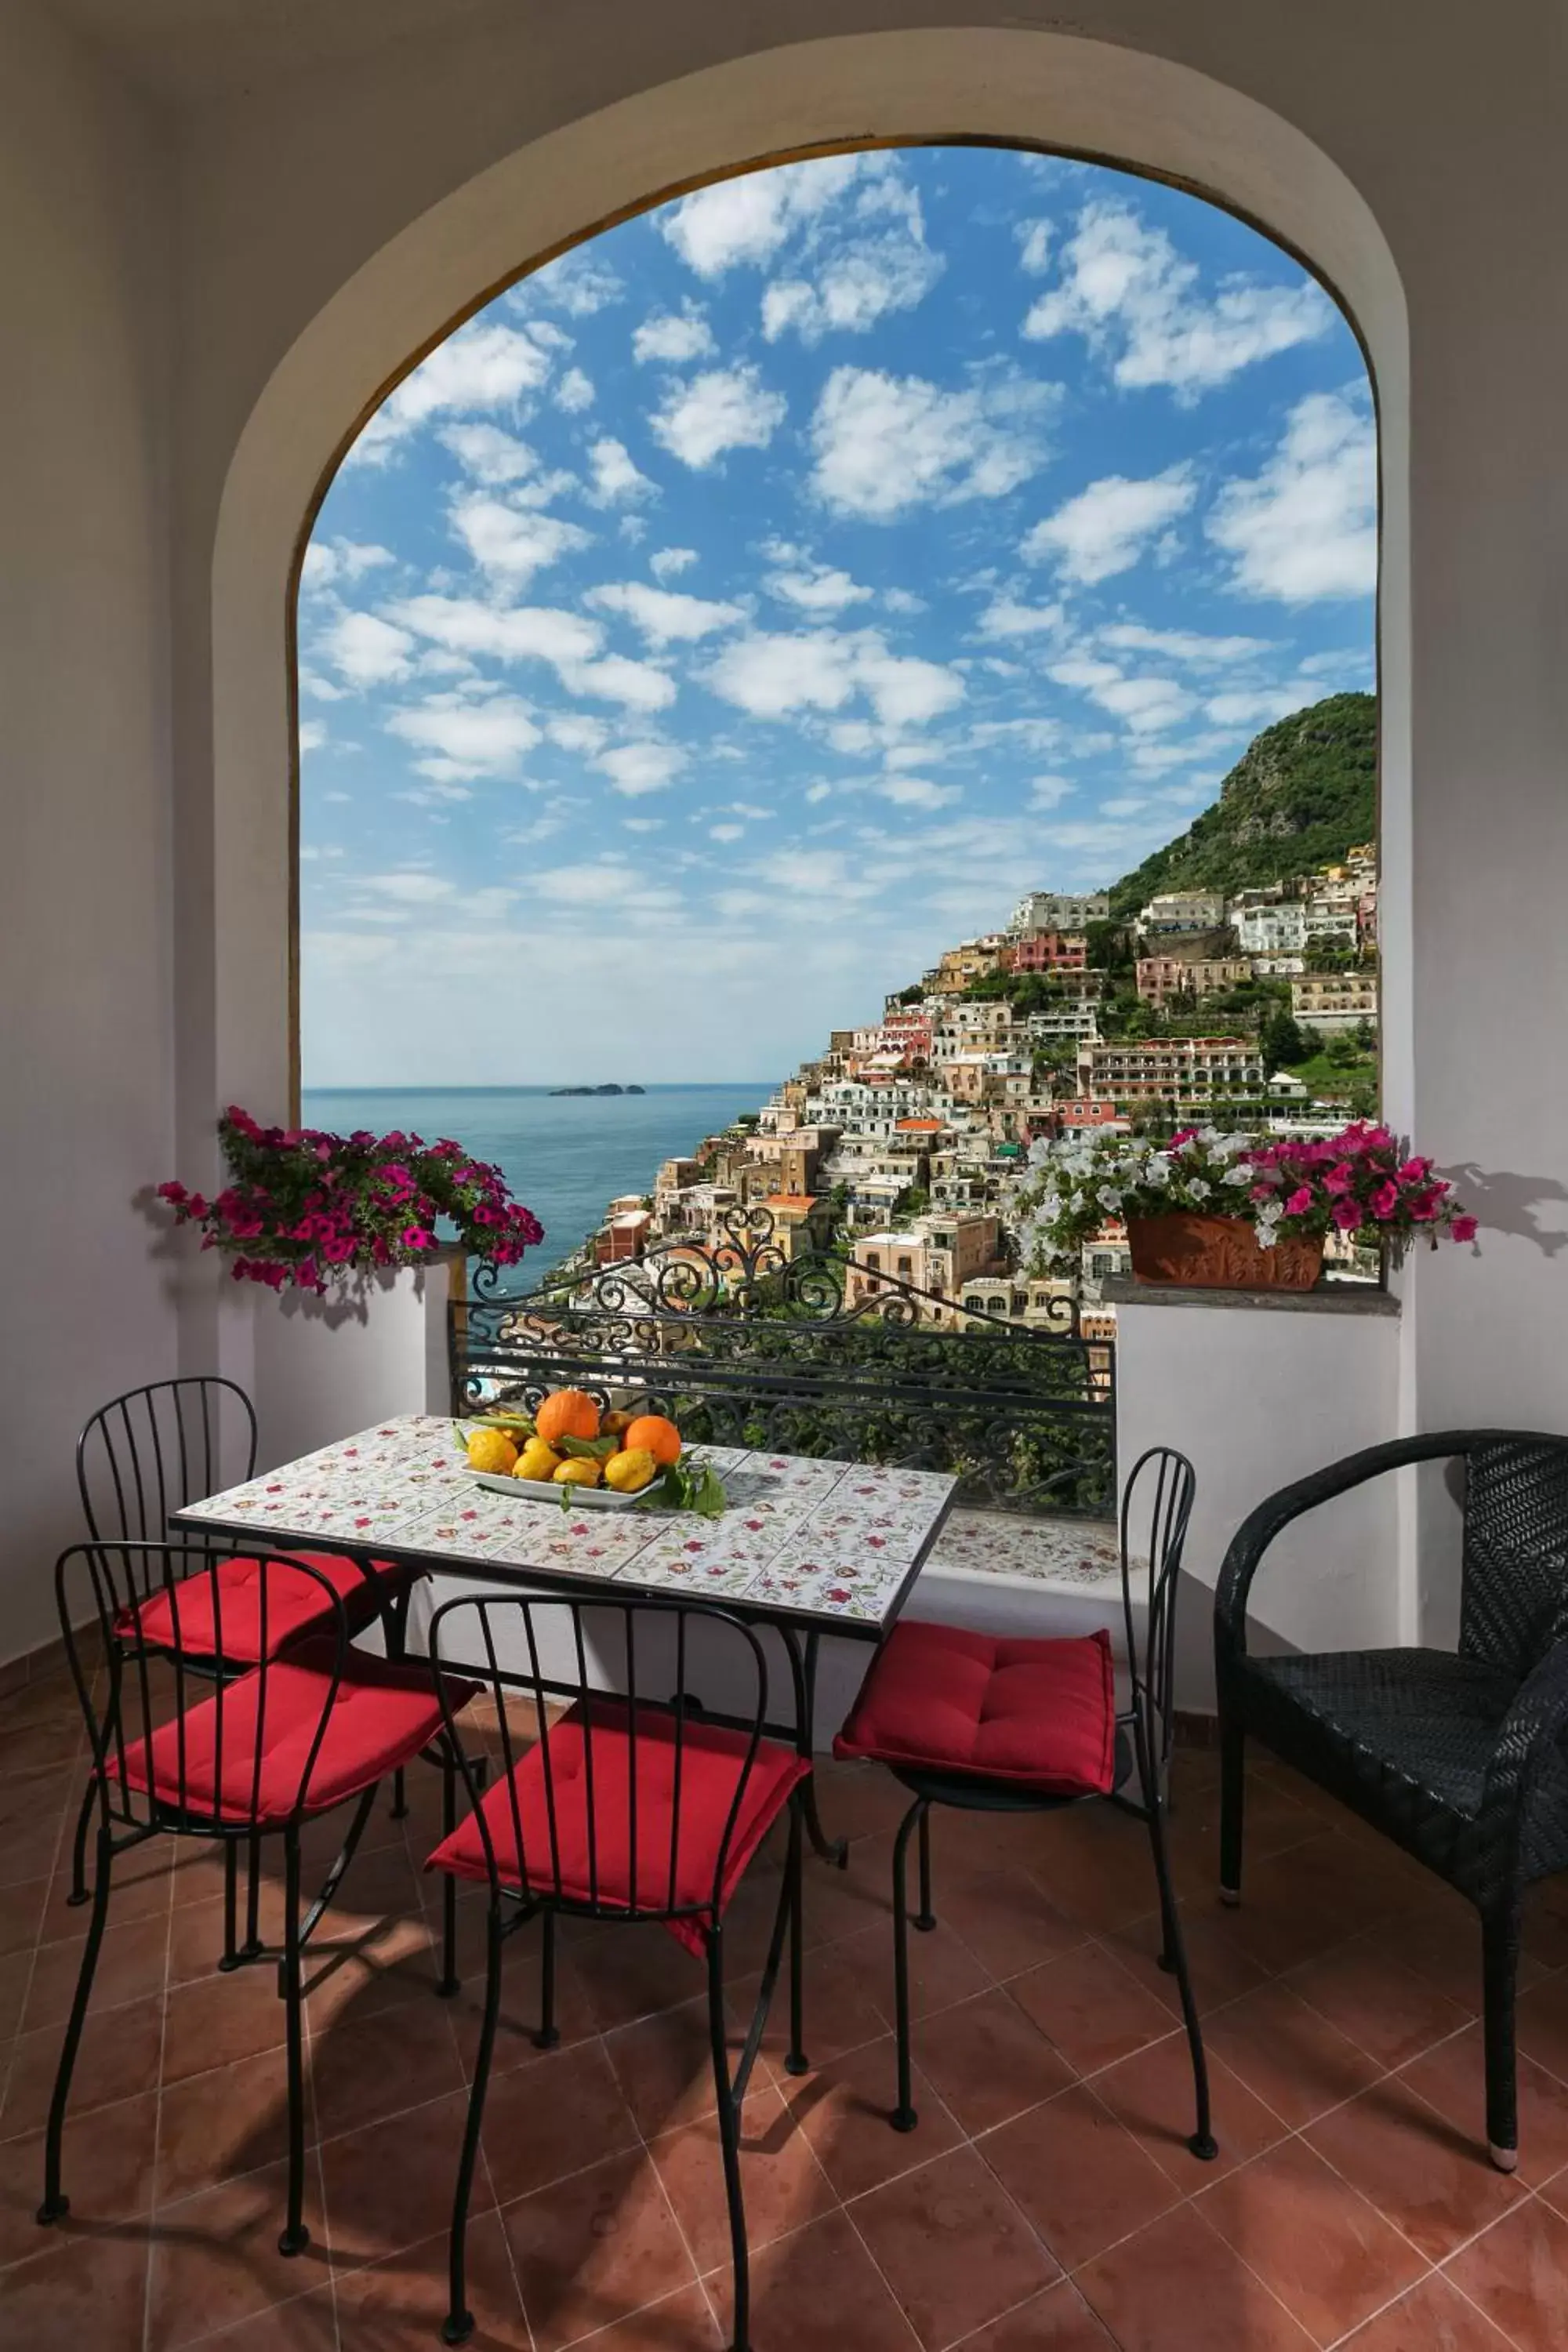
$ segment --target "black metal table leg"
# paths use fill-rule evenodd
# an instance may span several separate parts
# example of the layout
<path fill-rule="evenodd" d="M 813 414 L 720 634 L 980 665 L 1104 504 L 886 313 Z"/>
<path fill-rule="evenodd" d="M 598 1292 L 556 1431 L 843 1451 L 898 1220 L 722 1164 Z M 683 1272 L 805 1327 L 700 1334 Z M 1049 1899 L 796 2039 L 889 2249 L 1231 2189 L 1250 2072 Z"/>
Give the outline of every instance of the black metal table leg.
<path fill-rule="evenodd" d="M 779 1623 L 780 1635 L 795 1664 L 801 1690 L 805 1697 L 805 1718 L 801 1727 L 803 1753 L 814 1752 L 816 1685 L 819 1636 L 815 1629 L 806 1633 L 803 1654 L 794 1626 Z M 802 1818 L 813 1851 L 819 1858 L 843 1870 L 847 1867 L 848 1843 L 845 1839 L 829 1840 L 823 1829 L 817 1809 L 814 1778 L 804 1781 L 800 1793 Z"/>

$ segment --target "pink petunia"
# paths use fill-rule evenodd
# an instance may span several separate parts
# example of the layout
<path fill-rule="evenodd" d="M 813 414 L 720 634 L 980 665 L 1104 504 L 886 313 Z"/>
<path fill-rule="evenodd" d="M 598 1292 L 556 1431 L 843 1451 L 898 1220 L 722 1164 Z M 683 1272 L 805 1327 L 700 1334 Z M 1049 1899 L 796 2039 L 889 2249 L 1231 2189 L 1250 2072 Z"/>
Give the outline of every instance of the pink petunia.
<path fill-rule="evenodd" d="M 1373 1217 L 1380 1221 L 1385 1222 L 1394 1216 L 1400 1205 L 1400 1194 L 1397 1183 L 1386 1180 L 1371 1196 L 1369 1205 Z"/>
<path fill-rule="evenodd" d="M 1352 1200 L 1342 1199 L 1336 1202 L 1331 1212 L 1331 1220 L 1336 1228 L 1342 1232 L 1350 1232 L 1359 1228 L 1363 1221 L 1362 1207 Z"/>
<path fill-rule="evenodd" d="M 1310 1185 L 1303 1184 L 1289 1196 L 1284 1204 L 1284 1213 L 1292 1216 L 1299 1216 L 1309 1213 L 1313 1205 L 1313 1194 Z"/>
<path fill-rule="evenodd" d="M 1354 1184 L 1354 1171 L 1348 1161 L 1342 1160 L 1326 1174 L 1323 1181 L 1325 1190 L 1333 1194 L 1342 1195 L 1349 1193 Z"/>
<path fill-rule="evenodd" d="M 1474 1240 L 1478 1232 L 1479 1221 L 1475 1215 L 1466 1213 L 1455 1218 L 1450 1228 L 1452 1238 L 1458 1243 L 1468 1243 Z"/>

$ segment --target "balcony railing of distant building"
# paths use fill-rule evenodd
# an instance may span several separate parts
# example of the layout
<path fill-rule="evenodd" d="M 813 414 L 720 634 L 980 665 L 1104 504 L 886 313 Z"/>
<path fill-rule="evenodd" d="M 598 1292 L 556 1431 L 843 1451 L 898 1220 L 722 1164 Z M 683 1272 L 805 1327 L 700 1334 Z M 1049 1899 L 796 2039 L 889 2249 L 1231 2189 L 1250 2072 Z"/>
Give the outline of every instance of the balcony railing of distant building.
<path fill-rule="evenodd" d="M 1057 1301 L 1043 1326 L 1026 1327 L 885 1272 L 868 1286 L 864 1270 L 829 1250 L 786 1248 L 769 1213 L 757 1206 L 729 1211 L 704 1241 L 670 1240 L 638 1260 L 595 1267 L 568 1265 L 532 1289 L 510 1288 L 494 1268 L 481 1268 L 448 1312 L 452 1410 L 461 1415 L 504 1402 L 530 1410 L 551 1389 L 579 1386 L 600 1399 L 669 1413 L 690 1442 L 944 1471 L 958 1477 L 964 1504 L 1016 1512 L 1111 1513 L 1116 1494 L 1114 1342 L 1099 1321 L 1087 1332 L 1072 1298 Z"/>

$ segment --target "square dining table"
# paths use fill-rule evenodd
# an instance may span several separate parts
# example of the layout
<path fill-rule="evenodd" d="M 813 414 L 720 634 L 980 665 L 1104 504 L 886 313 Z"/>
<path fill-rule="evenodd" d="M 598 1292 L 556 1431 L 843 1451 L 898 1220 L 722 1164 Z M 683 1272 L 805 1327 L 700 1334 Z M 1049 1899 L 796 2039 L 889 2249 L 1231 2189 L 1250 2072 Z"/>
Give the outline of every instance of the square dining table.
<path fill-rule="evenodd" d="M 598 1586 L 609 1601 L 641 1593 L 706 1601 L 779 1634 L 805 1694 L 805 1717 L 789 1733 L 810 1743 L 818 1641 L 824 1633 L 876 1643 L 896 1621 L 948 1517 L 958 1482 L 947 1474 L 738 1449 L 694 1446 L 692 1459 L 710 1464 L 724 1485 L 728 1507 L 713 1520 L 655 1505 L 616 1509 L 585 1504 L 570 1489 L 565 1502 L 500 1493 L 477 1482 L 454 1421 L 425 1413 L 398 1416 L 176 1512 L 170 1522 L 181 1532 L 287 1549 L 294 1543 L 367 1555 L 428 1574 L 578 1597 Z M 817 1851 L 842 1860 L 843 1849 L 824 1840 L 813 1811 L 809 1824 Z"/>

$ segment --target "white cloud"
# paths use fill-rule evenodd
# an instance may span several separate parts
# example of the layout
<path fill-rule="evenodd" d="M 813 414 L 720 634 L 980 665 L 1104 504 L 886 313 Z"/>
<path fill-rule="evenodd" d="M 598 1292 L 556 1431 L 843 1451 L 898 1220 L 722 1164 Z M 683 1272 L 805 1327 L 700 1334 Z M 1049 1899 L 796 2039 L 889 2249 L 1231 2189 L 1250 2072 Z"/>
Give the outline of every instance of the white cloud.
<path fill-rule="evenodd" d="M 924 379 L 844 366 L 833 370 L 820 398 L 811 429 L 815 457 L 814 487 L 821 499 L 838 513 L 878 521 L 892 520 L 920 504 L 951 505 L 975 498 L 1001 496 L 1016 488 L 1044 462 L 1044 419 L 1056 404 L 1056 389 L 1017 375 L 983 374 L 968 386 L 946 390 Z"/>
<path fill-rule="evenodd" d="M 1377 555 L 1375 427 L 1366 405 L 1342 394 L 1310 394 L 1290 411 L 1281 442 L 1259 476 L 1226 484 L 1205 523 L 1208 537 L 1232 558 L 1231 586 L 1236 592 L 1295 603 L 1369 595 L 1376 585 Z"/>
<path fill-rule="evenodd" d="M 609 730 L 605 722 L 591 714 L 566 712 L 551 718 L 545 721 L 545 731 L 549 739 L 561 748 L 578 753 L 597 751 L 607 740 Z"/>
<path fill-rule="evenodd" d="M 1019 265 L 1026 274 L 1042 275 L 1047 267 L 1054 236 L 1054 224 L 1046 217 L 1016 222 L 1014 232 L 1019 247 Z"/>
<path fill-rule="evenodd" d="M 638 834 L 649 833 L 662 828 L 665 820 L 647 817 L 639 818 L 626 817 L 622 820 L 623 829 Z"/>
<path fill-rule="evenodd" d="M 896 775 L 885 778 L 872 788 L 879 796 L 897 805 L 934 810 L 962 798 L 961 787 L 944 786 L 921 778 Z"/>
<path fill-rule="evenodd" d="M 351 685 L 361 688 L 392 682 L 410 675 L 413 639 L 405 630 L 366 612 L 344 612 L 323 632 L 319 643 L 323 655 Z"/>
<path fill-rule="evenodd" d="M 430 756 L 417 763 L 421 771 L 443 782 L 483 776 L 510 776 L 516 774 L 521 754 L 542 740 L 526 704 L 512 697 L 497 696 L 481 702 L 457 697 L 433 697 L 420 707 L 398 709 L 386 721 L 387 730 Z"/>
<path fill-rule="evenodd" d="M 534 272 L 515 289 L 510 299 L 515 307 L 526 312 L 536 300 L 543 300 L 574 317 L 590 316 L 623 298 L 626 289 L 617 272 L 606 262 L 595 242 L 576 247 Z"/>
<path fill-rule="evenodd" d="M 1075 791 L 1076 787 L 1069 780 L 1055 775 L 1036 776 L 1030 782 L 1030 801 L 1033 807 L 1050 809 L 1057 806 Z"/>
<path fill-rule="evenodd" d="M 963 699 L 963 680 L 945 667 L 922 658 L 891 654 L 877 632 L 838 633 L 820 630 L 790 634 L 752 633 L 725 648 L 709 667 L 704 679 L 712 691 L 753 717 L 781 719 L 800 711 L 836 711 L 854 697 L 865 697 L 883 727 L 893 730 L 923 725 Z M 832 730 L 836 747 L 858 753 L 875 748 L 878 737 L 867 722 L 855 720 Z M 916 756 L 930 758 L 929 748 Z"/>
<path fill-rule="evenodd" d="M 1089 585 L 1134 566 L 1151 541 L 1193 505 L 1197 492 L 1190 467 L 1180 463 L 1156 477 L 1138 480 L 1112 475 L 1095 481 L 1030 530 L 1019 550 L 1027 562 L 1055 561 L 1068 580 Z"/>
<path fill-rule="evenodd" d="M 764 292 L 762 314 L 763 334 L 770 341 L 791 331 L 809 346 L 832 331 L 867 332 L 889 313 L 915 307 L 939 278 L 946 263 L 926 245 L 921 198 L 894 159 L 887 158 L 868 171 L 858 190 L 853 208 L 854 225 L 847 236 L 828 249 L 810 278 L 799 275 L 773 282 Z"/>
<path fill-rule="evenodd" d="M 356 887 L 400 904 L 423 906 L 451 898 L 456 893 L 456 885 L 450 880 L 426 871 L 405 869 L 387 874 L 356 877 Z"/>
<path fill-rule="evenodd" d="M 593 404 L 595 397 L 595 385 L 581 367 L 573 366 L 564 373 L 556 387 L 555 401 L 558 407 L 569 414 L 579 413 Z"/>
<path fill-rule="evenodd" d="M 712 825 L 709 829 L 709 837 L 718 843 L 731 843 L 743 837 L 746 829 L 742 824 L 726 822 Z"/>
<path fill-rule="evenodd" d="M 792 635 L 756 633 L 738 640 L 719 655 L 705 675 L 711 690 L 753 717 L 782 718 L 800 709 L 838 709 L 856 691 L 853 654 L 846 641 L 826 632 Z"/>
<path fill-rule="evenodd" d="M 638 797 L 666 788 L 689 764 L 688 753 L 679 746 L 648 739 L 618 745 L 600 753 L 594 764 L 610 779 L 614 790 L 628 797 Z"/>
<path fill-rule="evenodd" d="M 669 547 L 655 552 L 649 559 L 649 567 L 661 583 L 683 572 L 699 560 L 697 551 L 683 547 Z"/>
<path fill-rule="evenodd" d="M 1052 665 L 1048 674 L 1058 683 L 1082 691 L 1135 733 L 1154 733 L 1177 723 L 1194 708 L 1194 698 L 1175 680 L 1152 677 L 1128 678 L 1115 665 L 1079 654 Z"/>
<path fill-rule="evenodd" d="M 1044 606 L 1030 606 L 1005 595 L 994 596 L 977 622 L 977 634 L 987 639 L 1016 640 L 1039 635 L 1054 634 L 1063 628 L 1066 610 L 1058 602 Z"/>
<path fill-rule="evenodd" d="M 816 218 L 854 183 L 859 173 L 861 158 L 843 155 L 731 178 L 689 195 L 657 217 L 660 232 L 697 275 L 711 278 L 740 264 L 760 265 L 773 258 L 795 228 Z"/>
<path fill-rule="evenodd" d="M 766 389 L 755 366 L 743 364 L 731 369 L 705 371 L 686 383 L 672 384 L 650 419 L 651 429 L 661 444 L 689 468 L 703 470 L 733 447 L 765 447 L 785 415 L 787 404 L 784 394 Z"/>
<path fill-rule="evenodd" d="M 1199 292 L 1197 266 L 1181 257 L 1164 230 L 1147 226 L 1125 203 L 1100 201 L 1085 205 L 1061 255 L 1061 279 L 1036 301 L 1023 324 L 1024 336 L 1037 340 L 1074 331 L 1110 360 L 1112 376 L 1124 388 L 1169 385 L 1185 401 L 1226 380 L 1244 367 L 1327 332 L 1335 314 L 1319 286 L 1305 278 L 1287 287 L 1233 276 L 1210 298 Z"/>
<path fill-rule="evenodd" d="M 490 423 L 449 425 L 437 436 L 441 443 L 458 457 L 467 472 L 488 486 L 511 483 L 538 471 L 538 453 L 524 442 Z"/>
<path fill-rule="evenodd" d="M 313 541 L 306 548 L 300 576 L 301 589 L 313 591 L 356 582 L 368 572 L 396 561 L 390 551 L 377 543 L 357 543 L 340 537 L 328 542 Z"/>
<path fill-rule="evenodd" d="M 856 583 L 847 572 L 823 565 L 793 546 L 774 541 L 765 551 L 783 567 L 764 576 L 763 585 L 774 597 L 811 614 L 831 614 L 871 598 L 874 591 Z"/>
<path fill-rule="evenodd" d="M 557 608 L 489 605 L 476 599 L 427 593 L 401 602 L 389 609 L 399 625 L 450 650 L 469 656 L 510 660 L 540 657 L 558 668 L 590 660 L 601 648 L 605 634 L 597 624 Z"/>
<path fill-rule="evenodd" d="M 300 754 L 304 755 L 323 748 L 328 740 L 328 729 L 323 721 L 312 719 L 300 722 L 297 732 Z"/>
<path fill-rule="evenodd" d="M 965 689 L 962 678 L 953 671 L 922 657 L 895 656 L 884 650 L 879 640 L 868 635 L 856 643 L 855 673 L 858 685 L 869 700 L 885 727 L 923 726 L 964 698 Z"/>
<path fill-rule="evenodd" d="M 534 572 L 592 543 L 592 534 L 577 524 L 546 512 L 518 507 L 493 497 L 474 496 L 455 499 L 451 511 L 452 527 L 479 567 L 506 583 L 527 583 Z"/>
<path fill-rule="evenodd" d="M 1269 640 L 1242 635 L 1206 635 L 1195 632 L 1155 629 L 1138 624 L 1110 624 L 1097 631 L 1098 642 L 1121 651 L 1144 652 L 1194 666 L 1224 665 L 1255 658 L 1275 650 Z"/>
<path fill-rule="evenodd" d="M 652 313 L 640 323 L 633 335 L 633 355 L 639 364 L 654 361 L 678 364 L 712 354 L 718 349 L 705 312 L 700 307 L 687 302 L 680 313 Z"/>
<path fill-rule="evenodd" d="M 673 909 L 680 904 L 677 892 L 650 883 L 637 867 L 607 858 L 600 862 L 546 867 L 529 877 L 531 887 L 542 897 L 555 903 L 572 907 L 604 907 L 620 909 Z"/>
<path fill-rule="evenodd" d="M 602 652 L 604 630 L 597 623 L 557 608 L 489 606 L 476 600 L 429 593 L 405 601 L 392 609 L 400 625 L 455 653 L 510 661 L 537 657 L 550 664 L 570 691 L 647 710 L 664 708 L 675 699 L 676 682 L 652 665 Z"/>
<path fill-rule="evenodd" d="M 456 331 L 399 384 L 370 420 L 349 452 L 350 461 L 380 464 L 430 419 L 443 413 L 463 415 L 515 407 L 525 394 L 538 390 L 546 381 L 563 337 L 542 321 L 519 331 L 480 317 Z"/>
<path fill-rule="evenodd" d="M 1216 695 L 1205 703 L 1205 714 L 1217 727 L 1256 726 L 1282 718 L 1314 698 L 1316 688 L 1299 681 L 1278 686 L 1238 689 Z"/>
<path fill-rule="evenodd" d="M 650 711 L 667 708 L 676 699 L 677 687 L 672 677 L 651 664 L 612 654 L 579 667 L 563 672 L 563 682 L 574 691 L 620 703 L 630 709 Z"/>
<path fill-rule="evenodd" d="M 588 495 L 593 504 L 605 507 L 624 499 L 633 499 L 658 495 L 656 485 L 637 468 L 624 443 L 610 436 L 595 442 L 588 453 L 594 478 Z"/>
<path fill-rule="evenodd" d="M 654 646 L 662 646 L 672 642 L 694 642 L 745 619 L 744 608 L 735 604 L 704 599 L 634 582 L 605 584 L 590 591 L 585 601 L 596 608 L 618 613 L 630 620 Z"/>

